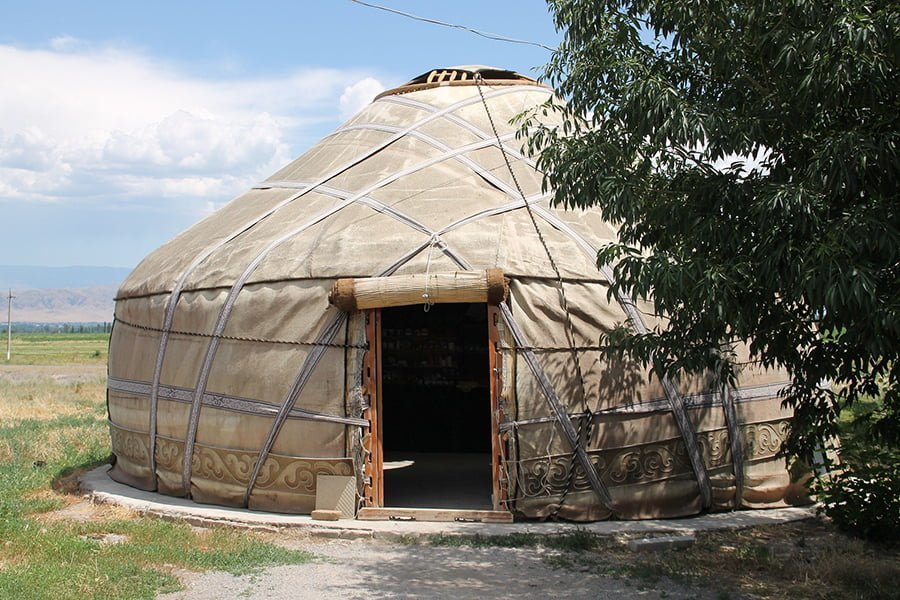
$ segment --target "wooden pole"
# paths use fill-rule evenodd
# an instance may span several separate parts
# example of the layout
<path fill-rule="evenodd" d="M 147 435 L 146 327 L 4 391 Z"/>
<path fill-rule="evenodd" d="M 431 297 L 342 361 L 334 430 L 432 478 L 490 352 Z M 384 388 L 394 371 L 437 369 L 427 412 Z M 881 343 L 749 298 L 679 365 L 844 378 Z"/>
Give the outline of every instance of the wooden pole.
<path fill-rule="evenodd" d="M 355 279 L 346 278 L 336 280 L 329 297 L 329 302 L 347 312 L 370 309 L 421 304 L 448 303 L 477 303 L 500 304 L 508 294 L 508 283 L 501 270 L 496 268 L 480 271 L 458 271 L 446 273 L 431 273 Z"/>
<path fill-rule="evenodd" d="M 11 287 L 8 291 L 8 303 L 7 326 L 7 341 L 6 360 L 10 362 L 11 354 L 11 302 L 14 297 L 11 292 Z"/>

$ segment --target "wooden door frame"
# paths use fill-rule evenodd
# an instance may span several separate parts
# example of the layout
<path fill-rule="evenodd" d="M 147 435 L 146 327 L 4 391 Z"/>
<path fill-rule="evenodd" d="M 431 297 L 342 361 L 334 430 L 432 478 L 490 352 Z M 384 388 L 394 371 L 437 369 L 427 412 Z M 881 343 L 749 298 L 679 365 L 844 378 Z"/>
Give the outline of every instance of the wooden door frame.
<path fill-rule="evenodd" d="M 364 467 L 365 478 L 363 504 L 367 508 L 384 508 L 382 396 L 382 314 L 379 308 L 365 310 L 366 336 L 369 345 L 365 355 L 363 381 L 368 406 L 363 417 L 369 421 L 369 434 L 364 441 L 366 461 Z M 485 304 L 488 315 L 488 360 L 490 392 L 492 485 L 492 502 L 494 511 L 507 511 L 507 488 L 502 467 L 503 455 L 502 446 L 505 442 L 505 434 L 501 434 L 499 425 L 503 418 L 501 397 L 502 389 L 502 358 L 498 325 L 500 321 L 500 311 L 496 306 Z"/>
<path fill-rule="evenodd" d="M 488 305 L 488 351 L 490 375 L 491 448 L 492 476 L 492 502 L 494 511 L 507 510 L 507 488 L 503 468 L 503 447 L 506 441 L 507 434 L 500 432 L 500 423 L 504 421 L 502 396 L 503 384 L 503 371 L 502 354 L 500 350 L 500 336 L 498 325 L 501 319 L 500 311 L 497 306 Z"/>
<path fill-rule="evenodd" d="M 369 434 L 364 438 L 365 456 L 364 474 L 365 478 L 363 505 L 367 507 L 383 507 L 383 455 L 381 406 L 382 390 L 381 313 L 381 309 L 365 310 L 366 336 L 368 347 L 364 359 L 364 392 L 368 406 L 363 415 L 369 422 Z"/>

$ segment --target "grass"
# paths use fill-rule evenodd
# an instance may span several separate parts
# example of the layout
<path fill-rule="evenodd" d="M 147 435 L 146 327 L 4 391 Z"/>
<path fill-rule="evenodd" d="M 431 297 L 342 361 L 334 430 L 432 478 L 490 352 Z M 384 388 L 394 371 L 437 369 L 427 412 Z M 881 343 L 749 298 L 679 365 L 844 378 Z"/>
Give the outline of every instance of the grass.
<path fill-rule="evenodd" d="M 839 416 L 838 421 L 841 442 L 840 457 L 842 463 L 857 466 L 871 462 L 874 456 L 880 453 L 894 454 L 891 458 L 899 456 L 900 449 L 879 442 L 872 437 L 870 429 L 877 414 L 882 408 L 883 401 L 873 398 L 862 398 L 849 407 L 844 409 Z"/>
<path fill-rule="evenodd" d="M 5 361 L 5 351 L 0 357 L 0 365 L 75 365 L 79 364 L 96 365 L 105 365 L 108 356 L 109 334 L 105 333 L 12 333 L 11 360 Z M 5 335 L 2 343 L 5 349 Z"/>
<path fill-rule="evenodd" d="M 110 455 L 102 377 L 85 381 L 62 383 L 49 379 L 0 380 L 0 598 L 72 598 L 154 598 L 157 593 L 180 589 L 175 569 L 218 570 L 238 574 L 252 572 L 266 566 L 309 561 L 308 554 L 271 545 L 254 533 L 229 529 L 197 529 L 187 525 L 138 516 L 120 508 L 88 507 L 89 518 L 81 522 L 62 518 L 54 511 L 81 503 L 72 475 L 107 462 Z M 122 537 L 120 543 L 104 543 L 110 534 Z"/>

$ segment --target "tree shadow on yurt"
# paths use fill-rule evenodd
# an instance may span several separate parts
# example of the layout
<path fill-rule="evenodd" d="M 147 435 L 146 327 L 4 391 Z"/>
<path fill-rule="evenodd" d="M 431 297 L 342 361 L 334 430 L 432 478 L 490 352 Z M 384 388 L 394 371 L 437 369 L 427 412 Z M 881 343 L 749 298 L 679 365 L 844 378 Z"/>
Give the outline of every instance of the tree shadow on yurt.
<path fill-rule="evenodd" d="M 487 308 L 482 304 L 438 304 L 425 311 L 422 306 L 382 309 L 382 409 L 384 464 L 384 504 L 393 507 L 490 509 L 492 482 Z"/>

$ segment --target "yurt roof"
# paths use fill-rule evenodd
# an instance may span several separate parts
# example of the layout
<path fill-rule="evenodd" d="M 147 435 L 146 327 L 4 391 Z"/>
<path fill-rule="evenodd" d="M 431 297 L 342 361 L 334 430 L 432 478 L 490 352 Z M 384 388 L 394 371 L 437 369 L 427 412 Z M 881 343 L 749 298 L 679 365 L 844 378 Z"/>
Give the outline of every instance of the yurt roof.
<path fill-rule="evenodd" d="M 482 65 L 462 65 L 439 69 L 433 69 L 414 78 L 405 84 L 381 93 L 378 98 L 389 95 L 407 93 L 433 87 L 475 85 L 479 82 L 486 85 L 520 85 L 525 84 L 540 85 L 534 80 L 511 70 Z"/>
<path fill-rule="evenodd" d="M 384 468 L 371 459 L 383 455 L 381 409 L 385 311 L 366 314 L 329 304 L 329 292 L 342 286 L 333 279 L 418 274 L 469 277 L 493 268 L 509 296 L 482 313 L 491 325 L 473 345 L 486 351 L 479 360 L 491 378 L 492 443 L 505 447 L 499 432 L 510 432 L 512 453 L 497 458 L 496 489 L 504 484 L 516 511 L 531 517 L 561 516 L 580 520 L 688 515 L 706 509 L 783 504 L 797 493 L 778 451 L 790 414 L 778 397 L 785 374 L 748 365 L 734 394 L 711 389 L 704 377 L 675 381 L 652 377 L 639 364 L 611 358 L 596 342 L 610 328 L 627 320 L 638 333 L 661 324 L 651 306 L 621 294 L 608 301 L 609 267 L 596 267 L 597 248 L 617 234 L 597 213 L 554 209 L 542 175 L 523 150 L 514 118 L 528 110 L 554 127 L 554 112 L 539 109 L 554 98 L 550 89 L 512 72 L 477 65 L 433 70 L 379 97 L 297 159 L 148 256 L 121 285 L 110 352 L 110 432 L 117 459 L 111 476 L 126 483 L 207 502 L 308 513 L 315 504 L 318 475 L 353 477 L 373 494 Z M 442 403 L 426 397 L 427 391 L 408 406 L 436 408 L 439 412 L 421 412 L 418 428 L 430 435 L 455 419 L 456 398 Z M 431 336 L 395 326 L 393 335 L 414 344 Z M 403 282 L 396 278 L 360 281 L 361 286 Z M 447 352 L 432 338 L 432 358 Z"/>
<path fill-rule="evenodd" d="M 297 159 L 149 255 L 122 284 L 117 298 L 165 294 L 177 286 L 183 291 L 231 287 L 239 278 L 245 285 L 292 280 L 362 277 L 443 270 L 501 268 L 511 277 L 555 277 L 524 204 L 529 204 L 564 278 L 603 280 L 594 262 L 597 248 L 616 233 L 596 212 L 572 212 L 550 208 L 551 192 L 542 189 L 542 176 L 516 136 L 518 126 L 509 122 L 517 115 L 552 98 L 552 90 L 528 78 L 506 70 L 478 65 L 432 70 L 379 97 Z"/>

